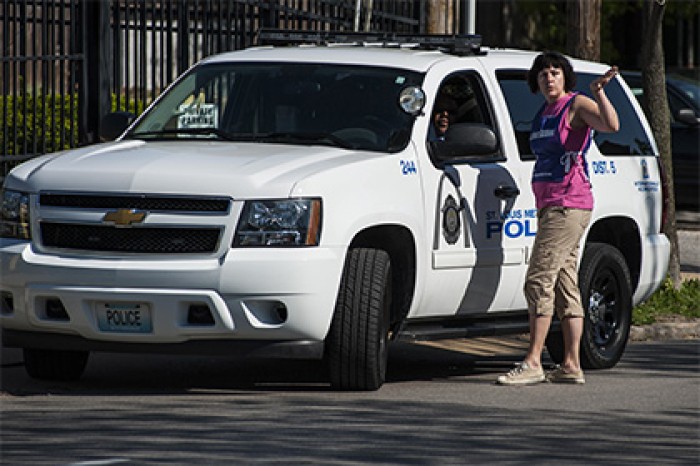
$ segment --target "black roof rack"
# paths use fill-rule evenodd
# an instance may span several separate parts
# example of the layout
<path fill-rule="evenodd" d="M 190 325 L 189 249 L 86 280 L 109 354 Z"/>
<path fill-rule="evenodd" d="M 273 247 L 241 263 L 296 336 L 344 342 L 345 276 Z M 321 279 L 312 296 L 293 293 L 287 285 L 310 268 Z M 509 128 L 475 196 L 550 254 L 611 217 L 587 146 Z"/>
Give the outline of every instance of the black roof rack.
<path fill-rule="evenodd" d="M 312 31 L 307 32 L 291 30 L 271 29 L 262 29 L 258 32 L 257 45 L 287 45 L 310 44 L 320 45 L 339 44 L 351 44 L 361 46 L 376 45 L 384 47 L 413 47 L 430 50 L 439 50 L 450 54 L 462 56 L 469 55 L 482 55 L 486 53 L 481 50 L 481 35 L 401 34 L 380 32 L 374 33 L 358 32 Z"/>

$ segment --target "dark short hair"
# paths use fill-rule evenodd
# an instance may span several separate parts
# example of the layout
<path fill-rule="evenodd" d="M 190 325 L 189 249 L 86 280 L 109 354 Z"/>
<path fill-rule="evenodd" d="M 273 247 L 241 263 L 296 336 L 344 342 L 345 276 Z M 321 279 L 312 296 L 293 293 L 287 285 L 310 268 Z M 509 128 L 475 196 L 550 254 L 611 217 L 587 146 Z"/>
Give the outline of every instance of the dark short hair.
<path fill-rule="evenodd" d="M 538 82 L 538 75 L 541 70 L 551 67 L 557 68 L 562 70 L 564 75 L 564 90 L 568 92 L 572 91 L 576 84 L 576 75 L 570 62 L 565 56 L 560 53 L 551 51 L 547 51 L 542 53 L 536 57 L 530 69 L 527 74 L 527 81 L 532 93 L 537 93 L 539 89 Z"/>
<path fill-rule="evenodd" d="M 444 111 L 453 112 L 457 110 L 458 106 L 456 102 L 451 98 L 443 95 L 437 98 L 436 101 L 433 114 Z"/>

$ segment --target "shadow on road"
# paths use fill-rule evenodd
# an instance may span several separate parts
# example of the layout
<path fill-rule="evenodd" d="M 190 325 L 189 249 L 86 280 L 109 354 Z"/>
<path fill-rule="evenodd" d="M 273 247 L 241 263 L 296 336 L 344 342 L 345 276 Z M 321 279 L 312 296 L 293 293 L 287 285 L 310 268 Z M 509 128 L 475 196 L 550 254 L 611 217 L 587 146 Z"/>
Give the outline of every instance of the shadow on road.
<path fill-rule="evenodd" d="M 75 382 L 40 381 L 29 378 L 24 369 L 21 359 L 21 352 L 16 351 L 11 358 L 4 358 L 0 375 L 0 395 L 25 396 L 52 394 L 74 396 L 123 395 L 167 395 L 197 392 L 214 394 L 218 393 L 271 391 L 302 392 L 331 391 L 326 376 L 326 367 L 322 361 L 278 360 L 250 360 L 222 357 L 117 354 L 93 353 L 82 380 Z M 470 343 L 441 347 L 399 342 L 392 344 L 386 384 L 425 381 L 448 381 L 459 378 L 466 382 L 483 384 L 485 379 L 494 380 L 491 376 L 509 369 L 523 358 L 524 349 L 513 345 L 492 348 L 489 355 L 482 354 Z M 619 366 L 631 370 L 630 377 L 644 371 L 645 377 L 664 377 L 666 372 L 674 372 L 676 377 L 697 377 L 700 372 L 700 344 L 688 344 L 684 342 L 659 342 L 629 345 Z M 547 367 L 552 365 L 545 355 L 544 362 Z M 659 344 L 664 344 L 664 352 L 659 352 Z"/>
<path fill-rule="evenodd" d="M 420 345 L 394 345 L 387 384 L 380 392 L 335 394 L 329 392 L 321 362 L 239 361 L 225 359 L 95 354 L 82 381 L 66 384 L 31 381 L 17 363 L 2 368 L 1 389 L 6 393 L 2 413 L 2 464 L 20 465 L 135 464 L 313 464 L 336 465 L 359 464 L 407 465 L 458 464 L 641 464 L 698 464 L 698 409 L 690 401 L 658 403 L 679 383 L 684 394 L 697 386 L 699 342 L 630 344 L 620 366 L 583 387 L 542 386 L 538 388 L 494 387 L 492 372 L 499 372 L 521 358 L 521 354 L 480 355 Z M 409 392 L 401 394 L 403 381 L 436 381 L 406 385 Z M 605 403 L 614 394 L 623 395 L 620 404 Z M 639 388 L 648 376 L 654 379 L 651 387 Z"/>
<path fill-rule="evenodd" d="M 11 350 L 11 355 L 3 360 L 0 382 L 0 392 L 16 396 L 26 396 L 48 394 L 74 395 L 159 394 L 176 394 L 202 390 L 216 393 L 218 389 L 228 392 L 232 390 L 326 391 L 330 389 L 326 376 L 326 367 L 322 361 L 278 360 L 247 360 L 223 357 L 118 354 L 92 353 L 83 378 L 75 383 L 31 380 L 24 370 L 20 350 Z M 397 342 L 391 347 L 387 378 L 387 384 L 409 381 L 425 381 L 473 376 L 495 371 L 501 372 L 521 359 L 521 355 L 512 353 L 489 356 L 469 354 L 461 351 Z"/>

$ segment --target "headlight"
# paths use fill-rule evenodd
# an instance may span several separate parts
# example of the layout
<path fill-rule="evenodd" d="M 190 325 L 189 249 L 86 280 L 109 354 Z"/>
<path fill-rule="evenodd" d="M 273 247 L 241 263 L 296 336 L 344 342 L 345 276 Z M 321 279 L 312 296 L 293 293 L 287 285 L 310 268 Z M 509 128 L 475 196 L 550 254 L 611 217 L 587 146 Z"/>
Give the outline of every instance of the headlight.
<path fill-rule="evenodd" d="M 0 214 L 0 237 L 9 238 L 23 239 L 27 240 L 31 239 L 30 228 L 29 195 L 22 192 L 7 190 L 2 191 L 2 206 Z"/>
<path fill-rule="evenodd" d="M 282 246 L 315 246 L 319 243 L 321 220 L 321 201 L 317 199 L 288 199 L 284 200 L 271 200 L 247 201 L 244 205 L 233 242 L 233 247 Z"/>

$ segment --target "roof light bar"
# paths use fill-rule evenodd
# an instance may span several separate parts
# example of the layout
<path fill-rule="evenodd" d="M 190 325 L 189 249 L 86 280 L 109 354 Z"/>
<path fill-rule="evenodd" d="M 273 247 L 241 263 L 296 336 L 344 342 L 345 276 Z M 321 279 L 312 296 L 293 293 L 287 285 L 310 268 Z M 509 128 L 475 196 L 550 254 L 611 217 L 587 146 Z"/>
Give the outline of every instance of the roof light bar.
<path fill-rule="evenodd" d="M 257 45 L 292 45 L 305 44 L 326 45 L 333 44 L 378 45 L 385 47 L 392 47 L 411 46 L 424 49 L 440 50 L 454 55 L 479 55 L 484 53 L 481 49 L 481 35 L 400 34 L 379 32 L 375 33 L 355 32 L 320 31 L 305 32 L 301 31 L 272 29 L 262 29 L 258 32 Z"/>

